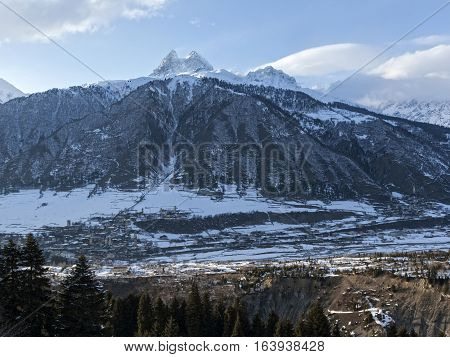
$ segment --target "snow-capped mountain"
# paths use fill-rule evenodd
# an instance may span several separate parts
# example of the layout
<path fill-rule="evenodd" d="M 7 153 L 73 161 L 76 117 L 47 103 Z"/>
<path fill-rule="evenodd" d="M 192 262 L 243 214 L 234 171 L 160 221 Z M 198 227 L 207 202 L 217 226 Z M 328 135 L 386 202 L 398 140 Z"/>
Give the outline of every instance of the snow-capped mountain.
<path fill-rule="evenodd" d="M 0 78 L 0 104 L 4 103 L 10 100 L 15 98 L 24 96 L 25 94 L 5 80 Z"/>
<path fill-rule="evenodd" d="M 102 82 L 89 86 L 100 86 L 109 92 L 115 99 L 120 99 L 127 95 L 139 87 L 151 81 L 165 79 L 169 79 L 174 77 L 213 78 L 233 84 L 267 86 L 278 88 L 294 90 L 307 90 L 298 86 L 295 79 L 281 71 L 269 66 L 265 68 L 251 71 L 246 75 L 237 74 L 223 69 L 217 70 L 205 59 L 201 55 L 194 51 L 184 58 L 178 56 L 177 51 L 173 50 L 165 56 L 158 67 L 149 76 L 128 80 L 115 80 Z"/>
<path fill-rule="evenodd" d="M 449 166 L 449 129 L 432 125 L 418 125 L 411 121 L 384 116 L 363 108 L 340 102 L 324 102 L 304 93 L 293 78 L 271 68 L 260 69 L 243 76 L 222 70 L 214 70 L 211 65 L 195 52 L 182 59 L 172 51 L 151 76 L 127 81 L 110 81 L 88 86 L 53 90 L 32 95 L 19 101 L 9 101 L 0 107 L 0 192 L 23 188 L 75 188 L 93 184 L 99 187 L 129 188 L 139 186 L 138 178 L 145 176 L 136 153 L 142 141 L 158 145 L 174 145 L 186 142 L 196 145 L 211 143 L 213 164 L 196 167 L 196 161 L 169 154 L 150 171 L 165 177 L 168 172 L 173 179 L 192 187 L 198 184 L 187 173 L 199 174 L 211 178 L 211 182 L 238 184 L 227 176 L 236 169 L 235 162 L 218 165 L 223 143 L 244 143 L 259 145 L 266 142 L 289 146 L 300 144 L 308 149 L 301 163 L 288 160 L 277 162 L 277 172 L 284 172 L 293 180 L 290 184 L 303 187 L 296 194 L 306 197 L 390 197 L 391 191 L 450 202 Z M 241 167 L 246 186 L 260 187 L 267 184 L 280 190 L 281 186 L 276 175 L 263 174 L 265 182 L 261 182 L 261 169 L 272 165 L 262 165 L 260 157 L 252 166 Z"/>
<path fill-rule="evenodd" d="M 185 58 L 180 58 L 175 50 L 172 50 L 162 61 L 160 65 L 155 69 L 151 76 L 151 77 L 166 78 L 172 77 L 179 74 L 186 73 L 190 74 L 195 73 L 213 70 L 213 66 L 200 55 L 197 52 L 193 51 Z"/>
<path fill-rule="evenodd" d="M 389 102 L 379 106 L 374 109 L 384 114 L 404 118 L 411 120 L 443 126 L 450 127 L 450 101 L 420 101 L 412 99 L 414 100 L 398 102 Z"/>

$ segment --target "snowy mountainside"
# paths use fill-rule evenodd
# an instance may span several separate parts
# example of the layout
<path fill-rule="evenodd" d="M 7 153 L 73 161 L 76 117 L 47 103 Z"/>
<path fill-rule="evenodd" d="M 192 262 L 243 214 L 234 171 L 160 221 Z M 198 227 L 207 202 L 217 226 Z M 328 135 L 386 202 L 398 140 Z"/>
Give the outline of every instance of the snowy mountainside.
<path fill-rule="evenodd" d="M 4 103 L 10 100 L 15 98 L 24 96 L 25 94 L 3 79 L 0 78 L 0 104 Z"/>
<path fill-rule="evenodd" d="M 450 101 L 429 101 L 407 100 L 409 101 L 395 102 L 389 102 L 374 108 L 376 110 L 384 114 L 404 118 L 411 120 L 448 127 L 450 127 Z"/>

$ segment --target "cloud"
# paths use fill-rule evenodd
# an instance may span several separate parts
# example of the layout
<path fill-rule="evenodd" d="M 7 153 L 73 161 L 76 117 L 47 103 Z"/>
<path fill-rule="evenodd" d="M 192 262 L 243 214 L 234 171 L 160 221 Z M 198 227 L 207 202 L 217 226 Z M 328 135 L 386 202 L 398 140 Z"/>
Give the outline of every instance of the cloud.
<path fill-rule="evenodd" d="M 429 49 L 406 53 L 388 60 L 384 63 L 369 72 L 370 74 L 380 76 L 385 79 L 390 79 L 397 80 L 402 79 L 427 78 L 450 79 L 450 45 L 439 45 Z"/>
<path fill-rule="evenodd" d="M 67 34 L 94 32 L 109 25 L 119 19 L 123 18 L 132 20 L 142 18 L 146 18 L 156 15 L 169 0 L 42 0 L 10 0 L 5 3 L 24 18 L 52 38 L 59 38 Z M 17 42 L 28 42 L 45 41 L 45 38 L 16 15 L 4 7 L 0 5 L 0 43 Z"/>
<path fill-rule="evenodd" d="M 257 67 L 260 68 L 270 66 L 283 71 L 293 76 L 320 76 L 332 74 L 338 72 L 344 72 L 353 71 L 361 66 L 371 59 L 376 53 L 375 48 L 370 46 L 353 43 L 340 43 L 307 49 L 290 55 L 273 62 Z"/>
<path fill-rule="evenodd" d="M 431 35 L 429 36 L 425 36 L 416 38 L 411 41 L 411 43 L 418 45 L 429 46 L 433 46 L 446 43 L 450 43 L 450 35 Z"/>
<path fill-rule="evenodd" d="M 448 100 L 450 91 L 450 44 L 442 43 L 438 45 L 433 44 L 446 40 L 444 35 L 415 38 L 407 44 L 416 51 L 404 52 L 394 56 L 385 55 L 369 68 L 365 69 L 335 89 L 331 94 L 334 97 L 345 99 L 366 106 L 378 106 L 387 102 L 415 99 L 422 100 Z M 338 43 L 304 50 L 270 63 L 257 67 L 261 68 L 270 65 L 295 77 L 301 86 L 315 89 L 324 92 L 336 87 L 336 85 L 374 57 L 380 49 L 375 46 L 352 43 Z M 435 47 L 422 49 L 426 45 Z"/>
<path fill-rule="evenodd" d="M 450 86 L 450 80 L 437 78 L 423 78 L 401 79 L 394 80 L 361 73 L 333 91 L 332 96 L 349 100 L 362 105 L 375 107 L 388 102 L 399 102 L 413 99 L 431 101 L 440 101 L 449 100 Z"/>

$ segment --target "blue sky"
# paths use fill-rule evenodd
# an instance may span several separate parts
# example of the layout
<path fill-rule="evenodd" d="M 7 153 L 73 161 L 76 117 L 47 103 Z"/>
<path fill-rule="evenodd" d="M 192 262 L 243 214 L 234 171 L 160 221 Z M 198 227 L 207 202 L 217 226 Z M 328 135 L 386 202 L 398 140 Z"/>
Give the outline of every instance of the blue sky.
<path fill-rule="evenodd" d="M 349 73 L 445 3 L 441 0 L 378 0 L 364 1 L 350 0 L 286 1 L 250 0 L 98 0 L 95 6 L 88 0 L 2 0 L 107 79 L 126 79 L 150 74 L 169 50 L 175 49 L 182 55 L 196 49 L 217 68 L 224 68 L 243 73 L 262 64 L 272 63 L 293 75 L 303 84 L 310 86 L 325 86 Z M 30 27 L 0 4 L 0 76 L 26 92 L 100 81 L 95 76 L 54 45 L 45 41 Z M 429 50 L 437 46 L 447 46 L 450 42 L 450 5 L 385 55 L 373 66 L 371 75 L 378 79 L 402 81 L 413 77 L 393 78 L 392 65 L 398 74 L 398 67 L 411 62 L 409 58 L 390 63 L 387 69 L 385 62 L 409 52 Z M 446 79 L 448 69 L 441 59 L 449 53 L 445 47 L 443 51 L 429 54 L 439 56 L 439 81 Z M 312 71 L 301 65 L 292 66 L 292 61 L 305 61 L 305 57 L 315 64 L 325 61 L 324 67 Z M 284 57 L 317 47 L 316 53 L 307 52 L 286 62 L 276 62 Z M 430 79 L 430 69 L 423 70 L 421 62 L 415 65 L 413 75 L 417 77 L 417 70 Z M 346 47 L 322 47 L 337 44 L 351 44 Z M 429 53 L 421 56 L 428 58 Z"/>

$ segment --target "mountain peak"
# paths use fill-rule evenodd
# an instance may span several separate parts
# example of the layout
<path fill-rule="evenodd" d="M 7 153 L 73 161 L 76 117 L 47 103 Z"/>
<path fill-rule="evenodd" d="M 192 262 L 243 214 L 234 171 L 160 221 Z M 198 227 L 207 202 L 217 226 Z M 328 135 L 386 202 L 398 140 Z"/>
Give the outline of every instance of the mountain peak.
<path fill-rule="evenodd" d="M 12 99 L 19 97 L 26 95 L 25 94 L 11 84 L 5 80 L 0 78 L 0 104 L 4 103 Z"/>
<path fill-rule="evenodd" d="M 282 71 L 276 69 L 271 66 L 266 66 L 268 67 L 257 69 L 247 74 L 247 80 L 254 84 L 267 85 L 280 88 L 298 88 L 297 83 L 295 79 Z"/>
<path fill-rule="evenodd" d="M 169 54 L 164 57 L 161 63 L 154 71 L 152 75 L 155 76 L 167 78 L 168 77 L 172 77 L 182 73 L 194 73 L 202 71 L 211 71 L 214 69 L 212 65 L 197 52 L 195 51 L 190 52 L 185 58 L 180 58 L 175 50 L 171 50 Z"/>

